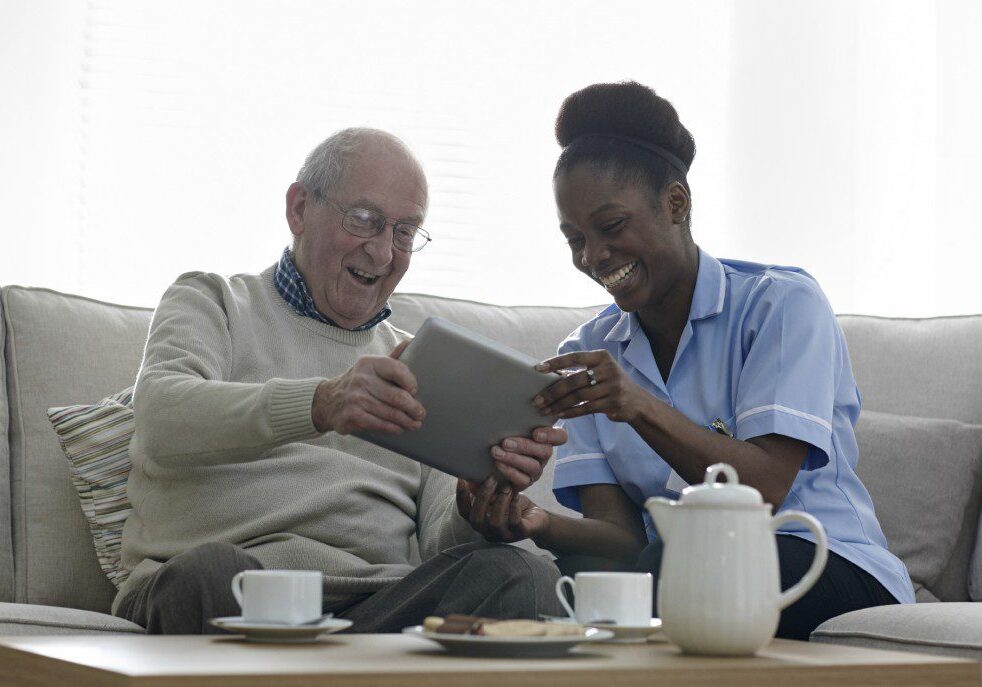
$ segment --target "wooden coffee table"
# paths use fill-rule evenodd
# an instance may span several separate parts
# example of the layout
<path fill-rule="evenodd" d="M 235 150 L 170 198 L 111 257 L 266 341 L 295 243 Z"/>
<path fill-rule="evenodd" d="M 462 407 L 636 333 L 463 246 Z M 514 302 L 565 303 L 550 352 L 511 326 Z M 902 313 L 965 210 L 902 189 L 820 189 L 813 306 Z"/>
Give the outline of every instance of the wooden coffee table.
<path fill-rule="evenodd" d="M 777 640 L 753 658 L 714 658 L 683 656 L 671 644 L 592 644 L 579 647 L 567 657 L 550 659 L 498 659 L 453 657 L 425 639 L 397 634 L 325 636 L 312 645 L 267 645 L 247 643 L 235 637 L 166 636 L 69 636 L 0 638 L 0 685 L 24 687 L 68 686 L 187 687 L 204 684 L 209 687 L 273 685 L 287 687 L 311 686 L 406 687 L 472 685 L 476 687 L 601 687 L 713 685 L 791 685 L 795 687 L 869 685 L 940 685 L 980 687 L 980 663 L 971 661 L 926 655 Z"/>

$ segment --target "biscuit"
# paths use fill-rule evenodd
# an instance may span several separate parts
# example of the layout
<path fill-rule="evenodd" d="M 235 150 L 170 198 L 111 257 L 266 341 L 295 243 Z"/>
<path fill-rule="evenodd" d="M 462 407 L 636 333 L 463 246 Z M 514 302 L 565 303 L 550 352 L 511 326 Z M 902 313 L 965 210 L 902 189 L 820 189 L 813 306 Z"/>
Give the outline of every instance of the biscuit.
<path fill-rule="evenodd" d="M 458 614 L 450 614 L 444 619 L 444 623 L 440 627 L 439 632 L 447 634 L 477 634 L 482 626 L 485 622 L 494 622 L 490 619 L 474 616 Z"/>
<path fill-rule="evenodd" d="M 445 623 L 443 618 L 435 616 L 429 616 L 424 619 L 423 626 L 424 631 L 429 632 L 438 632 L 440 627 Z"/>
<path fill-rule="evenodd" d="M 559 623 L 552 622 L 545 623 L 546 629 L 546 636 L 584 636 L 584 627 L 575 623 Z"/>
<path fill-rule="evenodd" d="M 487 636 L 512 637 L 524 637 L 545 636 L 547 632 L 545 623 L 529 620 L 506 620 L 487 623 L 483 625 L 483 634 Z"/>

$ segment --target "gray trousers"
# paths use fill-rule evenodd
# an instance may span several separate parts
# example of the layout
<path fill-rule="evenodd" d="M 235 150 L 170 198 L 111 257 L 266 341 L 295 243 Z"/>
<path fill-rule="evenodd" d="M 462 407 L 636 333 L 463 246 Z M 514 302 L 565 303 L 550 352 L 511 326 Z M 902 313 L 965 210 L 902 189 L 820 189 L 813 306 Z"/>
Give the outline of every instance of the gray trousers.
<path fill-rule="evenodd" d="M 499 618 L 536 618 L 538 614 L 563 614 L 553 589 L 560 572 L 549 560 L 513 546 L 476 542 L 454 547 L 423 563 L 405 578 L 369 595 L 347 601 L 340 605 L 325 604 L 324 611 L 354 621 L 349 631 L 368 633 L 400 632 L 406 626 L 420 624 L 426 616 L 459 613 Z M 240 615 L 241 611 L 230 591 L 231 579 L 237 572 L 262 568 L 261 564 L 245 550 L 230 544 L 208 542 L 169 560 L 140 588 L 127 595 L 117 608 L 117 615 L 145 627 L 150 634 L 205 634 L 222 632 L 206 623 L 209 618 Z"/>

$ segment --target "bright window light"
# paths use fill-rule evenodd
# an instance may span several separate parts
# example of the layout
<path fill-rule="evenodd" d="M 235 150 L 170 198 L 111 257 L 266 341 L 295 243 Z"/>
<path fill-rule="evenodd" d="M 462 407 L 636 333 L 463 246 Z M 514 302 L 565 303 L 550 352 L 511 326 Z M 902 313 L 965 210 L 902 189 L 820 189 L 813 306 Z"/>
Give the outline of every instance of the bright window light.
<path fill-rule="evenodd" d="M 182 271 L 252 272 L 272 264 L 289 240 L 283 196 L 307 152 L 335 129 L 356 125 L 378 126 L 402 136 L 422 160 L 430 181 L 429 247 L 417 256 L 399 289 L 506 304 L 590 304 L 608 301 L 605 292 L 573 268 L 556 219 L 550 175 L 559 150 L 551 130 L 561 101 L 572 91 L 597 81 L 636 79 L 673 101 L 699 148 L 690 176 L 694 197 L 693 233 L 697 242 L 715 256 L 803 266 L 820 280 L 836 311 L 896 316 L 982 312 L 982 234 L 977 187 L 982 159 L 981 4 L 973 0 L 649 1 L 542 0 L 533 2 L 233 0 L 41 0 L 0 4 L 0 232 L 0 282 L 46 286 L 118 302 L 151 306 Z"/>

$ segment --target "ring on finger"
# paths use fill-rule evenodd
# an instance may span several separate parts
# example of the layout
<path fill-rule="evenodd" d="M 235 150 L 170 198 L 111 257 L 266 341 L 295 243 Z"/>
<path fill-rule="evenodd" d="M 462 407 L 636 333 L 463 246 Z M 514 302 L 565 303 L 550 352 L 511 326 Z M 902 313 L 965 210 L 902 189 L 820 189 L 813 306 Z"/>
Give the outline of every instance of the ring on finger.
<path fill-rule="evenodd" d="M 595 386 L 598 382 L 595 376 L 595 372 L 593 368 L 585 370 L 589 380 L 589 386 Z"/>

